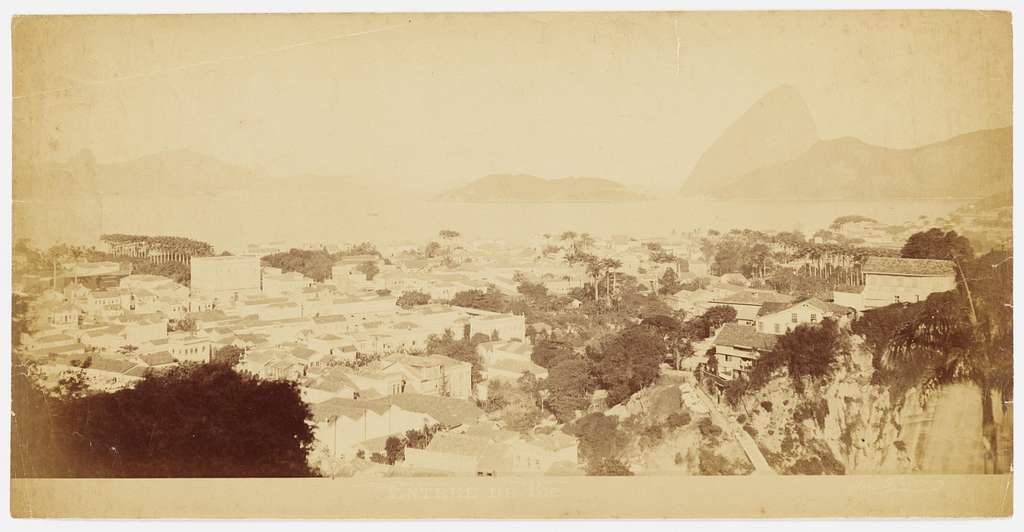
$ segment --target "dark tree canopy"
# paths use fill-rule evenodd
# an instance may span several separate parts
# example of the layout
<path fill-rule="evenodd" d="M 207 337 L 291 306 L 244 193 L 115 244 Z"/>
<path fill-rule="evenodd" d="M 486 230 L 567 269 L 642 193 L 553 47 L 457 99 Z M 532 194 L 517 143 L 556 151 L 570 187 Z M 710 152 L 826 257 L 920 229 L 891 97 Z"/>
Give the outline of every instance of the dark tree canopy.
<path fill-rule="evenodd" d="M 310 250 L 292 249 L 287 252 L 276 253 L 262 257 L 261 261 L 262 265 L 279 268 L 284 272 L 297 272 L 316 281 L 321 282 L 331 277 L 333 267 L 335 260 L 326 250 Z"/>
<path fill-rule="evenodd" d="M 664 273 L 660 279 L 659 295 L 670 295 L 680 291 L 683 287 L 674 269 L 668 268 Z"/>
<path fill-rule="evenodd" d="M 494 286 L 490 284 L 485 291 L 477 289 L 472 289 L 459 292 L 455 294 L 451 301 L 452 305 L 496 312 L 506 312 L 510 306 L 510 302 L 509 298 Z"/>
<path fill-rule="evenodd" d="M 599 413 L 592 413 L 581 418 L 572 425 L 571 430 L 578 437 L 579 453 L 579 458 L 585 465 L 589 475 L 605 476 L 614 475 L 622 476 L 631 474 L 622 461 L 629 442 L 629 436 L 619 428 L 619 424 L 617 418 Z"/>
<path fill-rule="evenodd" d="M 589 406 L 591 394 L 594 388 L 593 382 L 589 375 L 589 367 L 587 361 L 579 358 L 564 358 L 550 368 L 546 384 L 549 394 L 547 401 L 548 408 L 560 422 L 567 422 L 574 419 L 576 410 L 584 410 Z"/>
<path fill-rule="evenodd" d="M 413 290 L 404 292 L 398 297 L 396 304 L 401 307 L 406 309 L 421 305 L 425 305 L 431 302 L 431 298 L 429 294 L 422 292 Z"/>
<path fill-rule="evenodd" d="M 630 327 L 615 336 L 599 349 L 588 349 L 588 355 L 592 365 L 592 372 L 596 378 L 600 387 L 608 391 L 607 402 L 609 406 L 618 404 L 642 388 L 654 382 L 659 374 L 659 366 L 668 350 L 663 337 L 656 329 L 640 325 Z"/>
<path fill-rule="evenodd" d="M 305 460 L 313 440 L 308 406 L 301 399 L 297 385 L 287 381 L 267 381 L 239 374 L 225 364 L 186 364 L 165 372 L 149 374 L 132 388 L 64 400 L 45 396 L 23 375 L 17 380 L 13 415 L 18 421 L 12 437 L 14 449 L 33 449 L 19 456 L 14 471 L 16 475 L 51 477 L 286 477 L 311 475 Z"/>
<path fill-rule="evenodd" d="M 531 360 L 536 364 L 542 367 L 549 369 L 564 359 L 574 357 L 574 351 L 572 346 L 564 342 L 551 339 L 544 339 L 537 342 L 531 354 Z"/>
<path fill-rule="evenodd" d="M 781 336 L 772 352 L 764 354 L 755 364 L 751 376 L 751 382 L 757 387 L 767 382 L 776 369 L 785 368 L 793 383 L 795 389 L 802 394 L 805 377 L 820 379 L 831 374 L 834 363 L 841 354 L 845 353 L 847 348 L 844 337 L 835 320 L 826 318 L 819 324 L 800 324 L 794 329 Z"/>
<path fill-rule="evenodd" d="M 933 228 L 923 232 L 917 233 L 911 236 L 901 250 L 901 256 L 905 258 L 937 259 L 952 260 L 962 263 L 973 258 L 974 252 L 969 240 L 953 231 L 945 232 L 938 228 Z"/>
<path fill-rule="evenodd" d="M 734 321 L 736 318 L 737 313 L 734 307 L 726 305 L 716 305 L 706 310 L 702 315 L 708 322 L 711 328 L 716 329 L 727 323 Z"/>
<path fill-rule="evenodd" d="M 239 363 L 244 353 L 244 350 L 234 345 L 226 345 L 213 352 L 211 356 L 211 362 L 223 364 L 232 367 Z"/>

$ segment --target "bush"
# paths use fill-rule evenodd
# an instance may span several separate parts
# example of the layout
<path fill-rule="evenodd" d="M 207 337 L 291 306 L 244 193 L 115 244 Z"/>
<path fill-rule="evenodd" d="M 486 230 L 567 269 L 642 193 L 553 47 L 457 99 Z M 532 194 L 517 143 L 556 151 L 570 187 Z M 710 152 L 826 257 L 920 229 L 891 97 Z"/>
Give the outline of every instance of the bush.
<path fill-rule="evenodd" d="M 756 429 L 751 425 L 747 423 L 743 425 L 743 430 L 748 433 L 751 437 L 756 437 L 758 433 Z"/>
<path fill-rule="evenodd" d="M 662 426 L 657 424 L 646 427 L 641 433 L 639 442 L 640 448 L 647 449 L 657 446 L 662 441 L 664 436 Z"/>
<path fill-rule="evenodd" d="M 720 437 L 723 432 L 722 428 L 717 426 L 709 417 L 703 417 L 698 423 L 698 428 L 703 437 L 716 438 Z"/>
<path fill-rule="evenodd" d="M 606 458 L 592 466 L 588 465 L 587 470 L 587 474 L 593 476 L 633 476 L 632 472 L 624 463 L 617 459 L 613 458 Z"/>
<path fill-rule="evenodd" d="M 762 401 L 760 404 L 761 408 L 765 410 L 766 412 L 770 413 L 772 412 L 773 404 L 769 401 Z"/>
<path fill-rule="evenodd" d="M 823 428 L 825 423 L 825 419 L 828 413 L 828 403 L 823 399 L 817 401 L 804 403 L 794 409 L 793 418 L 795 422 L 800 423 L 809 419 L 814 419 L 819 428 Z"/>
<path fill-rule="evenodd" d="M 669 428 L 674 429 L 689 424 L 691 420 L 691 416 L 689 412 L 675 412 L 668 416 L 666 420 L 666 423 Z"/>

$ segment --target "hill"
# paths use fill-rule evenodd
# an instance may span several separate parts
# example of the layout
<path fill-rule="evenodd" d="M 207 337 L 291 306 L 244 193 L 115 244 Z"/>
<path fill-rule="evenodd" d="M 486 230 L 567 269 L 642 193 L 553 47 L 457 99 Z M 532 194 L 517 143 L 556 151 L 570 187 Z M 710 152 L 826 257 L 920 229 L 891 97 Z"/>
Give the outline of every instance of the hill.
<path fill-rule="evenodd" d="M 851 137 L 819 141 L 802 154 L 790 160 L 748 172 L 733 179 L 708 184 L 703 191 L 713 196 L 732 199 L 868 199 L 872 200 L 981 197 L 1009 189 L 1012 182 L 1012 133 L 1010 127 L 972 132 L 943 141 L 911 149 L 894 149 L 871 145 Z"/>
<path fill-rule="evenodd" d="M 781 86 L 767 93 L 730 125 L 700 158 L 683 187 L 683 191 L 689 193 L 704 193 L 711 189 L 729 184 L 739 176 L 757 169 L 786 161 L 802 154 L 818 140 L 817 128 L 809 110 L 800 93 L 792 86 Z"/>
<path fill-rule="evenodd" d="M 584 177 L 572 177 L 556 179 L 546 179 L 529 175 L 490 175 L 478 179 L 464 186 L 439 195 L 439 199 L 451 201 L 486 202 L 510 201 L 517 202 L 630 201 L 645 199 L 643 195 L 633 191 L 621 184 L 607 179 Z"/>
<path fill-rule="evenodd" d="M 273 176 L 265 172 L 228 163 L 207 155 L 188 150 L 176 150 L 157 153 L 126 161 L 98 163 L 91 151 L 83 150 L 66 161 L 56 162 L 16 162 L 14 176 L 14 197 L 19 198 L 52 198 L 55 190 L 66 196 L 84 198 L 102 196 L 172 197 L 214 195 L 226 192 L 254 190 L 258 191 L 281 190 L 324 189 L 343 184 L 349 189 L 367 184 L 353 182 L 353 178 L 310 174 L 290 176 Z"/>

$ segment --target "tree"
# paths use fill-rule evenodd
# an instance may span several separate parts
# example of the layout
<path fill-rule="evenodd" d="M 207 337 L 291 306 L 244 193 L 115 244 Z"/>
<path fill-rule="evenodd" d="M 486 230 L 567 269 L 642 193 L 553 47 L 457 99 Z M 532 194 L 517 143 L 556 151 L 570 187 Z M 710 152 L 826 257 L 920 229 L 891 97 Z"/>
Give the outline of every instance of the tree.
<path fill-rule="evenodd" d="M 356 270 L 364 274 L 367 281 L 372 281 L 375 276 L 380 272 L 380 269 L 375 262 L 371 261 L 366 261 L 359 264 L 356 268 Z"/>
<path fill-rule="evenodd" d="M 625 453 L 629 439 L 627 434 L 620 430 L 617 418 L 599 413 L 592 413 L 577 420 L 571 427 L 572 432 L 577 436 L 578 442 L 579 457 L 590 475 L 625 474 L 622 469 L 629 470 L 622 465 L 622 458 Z"/>
<path fill-rule="evenodd" d="M 472 289 L 459 292 L 454 295 L 451 301 L 451 305 L 479 309 L 494 312 L 506 312 L 510 304 L 509 298 L 493 285 L 488 285 L 487 290 Z"/>
<path fill-rule="evenodd" d="M 425 247 L 423 253 L 423 257 L 428 259 L 438 257 L 442 254 L 443 250 L 442 246 L 438 242 L 434 241 L 430 241 Z"/>
<path fill-rule="evenodd" d="M 482 372 L 483 363 L 477 351 L 477 345 L 489 339 L 484 335 L 475 335 L 471 338 L 455 339 L 454 333 L 450 329 L 446 329 L 443 335 L 430 335 L 427 339 L 426 350 L 427 354 L 440 354 L 472 365 L 472 371 L 471 378 L 474 385 L 482 381 Z"/>
<path fill-rule="evenodd" d="M 48 398 L 43 405 L 20 380 L 15 412 L 19 427 L 13 448 L 33 443 L 48 451 L 47 457 L 20 470 L 40 477 L 282 477 L 311 475 L 306 459 L 313 442 L 310 409 L 301 398 L 297 384 L 287 381 L 267 381 L 238 373 L 223 364 L 184 364 L 164 372 L 148 374 L 133 387 L 110 393 L 97 393 L 74 399 Z M 46 426 L 46 435 L 19 432 L 39 422 Z M 32 403 L 37 410 L 25 410 L 23 400 Z"/>
<path fill-rule="evenodd" d="M 531 354 L 531 360 L 536 364 L 542 367 L 549 369 L 564 359 L 571 358 L 575 356 L 572 346 L 564 342 L 551 339 L 545 339 L 537 342 Z"/>
<path fill-rule="evenodd" d="M 674 368 L 679 369 L 682 357 L 690 356 L 694 353 L 692 342 L 685 332 L 682 323 L 674 317 L 665 315 L 657 315 L 643 319 L 641 325 L 651 327 L 661 335 L 666 349 L 673 355 Z"/>
<path fill-rule="evenodd" d="M 125 355 L 129 355 L 133 353 L 138 350 L 138 347 L 130 344 L 126 344 L 118 348 L 118 353 Z"/>
<path fill-rule="evenodd" d="M 653 383 L 659 375 L 659 367 L 667 351 L 662 335 L 655 328 L 640 326 L 631 326 L 621 332 L 600 348 L 588 348 L 588 356 L 592 364 L 592 371 L 600 387 L 608 391 L 607 404 L 610 406 L 618 404 L 644 387 Z"/>
<path fill-rule="evenodd" d="M 16 350 L 20 347 L 23 335 L 31 334 L 32 330 L 31 321 L 28 316 L 29 308 L 29 297 L 18 294 L 12 294 L 12 302 L 11 306 L 12 320 L 11 340 L 12 344 L 12 351 Z"/>
<path fill-rule="evenodd" d="M 404 455 L 405 445 L 402 440 L 395 436 L 389 436 L 385 443 L 385 460 L 388 465 L 392 465 L 399 461 L 404 461 Z"/>
<path fill-rule="evenodd" d="M 549 369 L 549 376 L 546 381 L 546 386 L 549 392 L 546 404 L 548 408 L 560 422 L 568 422 L 575 418 L 576 411 L 585 409 L 589 406 L 591 393 L 595 387 L 589 371 L 589 366 L 585 360 L 577 358 L 567 358 L 561 360 Z"/>
<path fill-rule="evenodd" d="M 712 329 L 716 329 L 727 323 L 735 321 L 737 313 L 734 307 L 727 305 L 717 305 L 709 308 L 703 313 L 702 317 L 706 320 Z"/>
<path fill-rule="evenodd" d="M 661 295 L 670 295 L 678 292 L 683 288 L 674 269 L 668 267 L 659 281 L 660 286 L 658 292 Z"/>
<path fill-rule="evenodd" d="M 523 279 L 519 284 L 517 288 L 518 292 L 527 298 L 531 302 L 535 304 L 545 302 L 549 296 L 547 287 L 541 283 L 536 283 Z"/>
<path fill-rule="evenodd" d="M 753 387 L 758 388 L 769 380 L 776 369 L 781 367 L 786 369 L 793 383 L 794 389 L 801 394 L 804 388 L 804 378 L 820 379 L 830 375 L 834 364 L 838 357 L 847 352 L 848 348 L 843 335 L 834 319 L 826 318 L 819 324 L 801 324 L 780 337 L 772 351 L 761 356 L 755 363 L 750 379 Z"/>
<path fill-rule="evenodd" d="M 405 291 L 399 296 L 396 302 L 397 305 L 402 308 L 408 309 L 416 306 L 429 304 L 431 300 L 430 295 L 423 292 L 412 290 L 414 291 Z"/>
<path fill-rule="evenodd" d="M 230 367 L 233 367 L 239 363 L 244 354 L 244 350 L 234 345 L 229 344 L 218 349 L 211 354 L 211 362 L 224 364 Z"/>
<path fill-rule="evenodd" d="M 194 319 L 184 318 L 185 319 L 176 320 L 172 322 L 168 322 L 168 332 L 173 332 L 177 331 L 194 333 L 197 329 L 197 325 Z"/>
<path fill-rule="evenodd" d="M 934 259 L 951 260 L 961 264 L 973 258 L 974 252 L 969 240 L 953 231 L 945 232 L 938 228 L 932 228 L 927 231 L 916 233 L 909 238 L 901 250 L 901 256 L 905 258 Z"/>
<path fill-rule="evenodd" d="M 460 233 L 456 231 L 448 229 L 444 229 L 439 232 L 439 236 L 443 239 L 448 240 L 457 239 L 460 235 Z"/>
<path fill-rule="evenodd" d="M 981 395 L 982 436 L 987 443 L 986 458 L 986 472 L 998 472 L 1002 470 L 998 461 L 997 445 L 998 441 L 994 418 L 993 391 L 1005 398 L 1011 395 L 1013 386 L 1012 309 L 982 299 L 977 302 L 977 312 L 972 312 L 957 292 L 934 293 L 927 298 L 921 311 L 915 318 L 898 329 L 883 359 L 885 367 L 907 379 L 918 382 L 926 389 L 961 382 L 972 383 L 979 388 Z"/>
<path fill-rule="evenodd" d="M 288 251 L 268 255 L 261 258 L 262 265 L 281 269 L 283 273 L 297 272 L 318 282 L 322 282 L 331 277 L 333 266 L 337 258 L 324 250 L 302 250 L 293 248 Z"/>

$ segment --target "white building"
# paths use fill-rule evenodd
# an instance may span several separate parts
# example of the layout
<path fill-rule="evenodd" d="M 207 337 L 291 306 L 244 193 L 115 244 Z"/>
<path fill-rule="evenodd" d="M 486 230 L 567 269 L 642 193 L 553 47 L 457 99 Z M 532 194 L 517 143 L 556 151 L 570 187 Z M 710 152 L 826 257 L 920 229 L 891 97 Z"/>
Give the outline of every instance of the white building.
<path fill-rule="evenodd" d="M 251 256 L 220 256 L 218 257 L 195 257 L 191 259 L 191 291 L 193 295 L 211 296 L 223 301 L 236 301 L 240 295 L 261 292 L 261 270 L 259 257 Z"/>
<path fill-rule="evenodd" d="M 955 264 L 947 260 L 919 259 L 884 257 L 868 257 L 862 267 L 865 284 L 860 292 L 846 292 L 836 291 L 833 298 L 836 303 L 852 307 L 860 311 L 889 305 L 895 303 L 911 303 L 922 301 L 932 294 L 956 289 L 956 279 Z"/>

